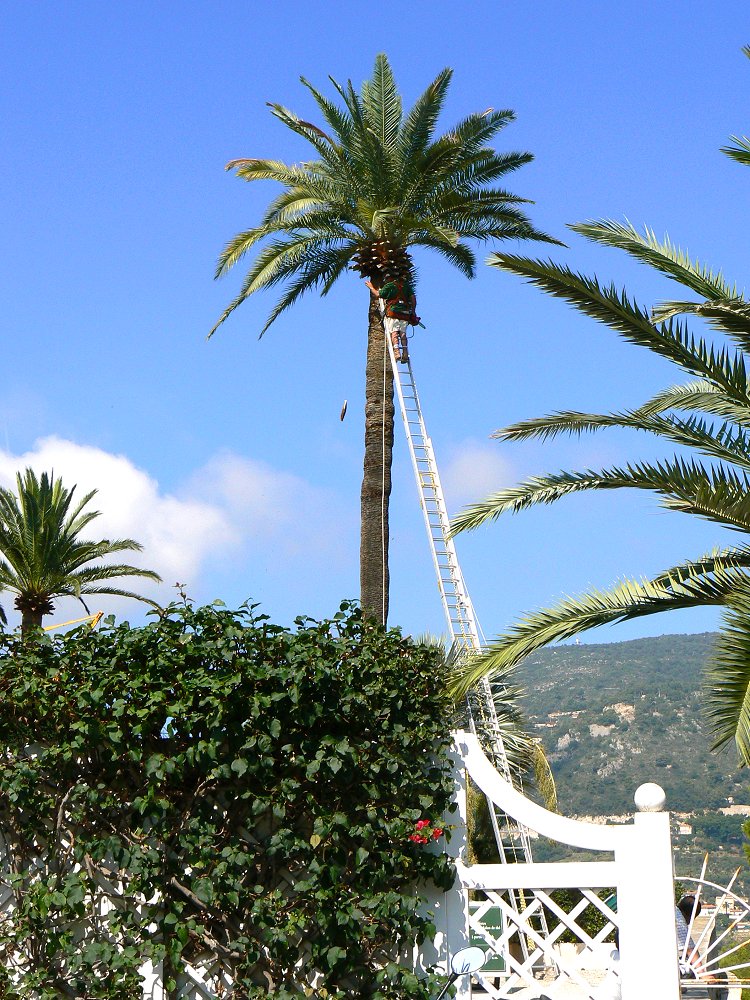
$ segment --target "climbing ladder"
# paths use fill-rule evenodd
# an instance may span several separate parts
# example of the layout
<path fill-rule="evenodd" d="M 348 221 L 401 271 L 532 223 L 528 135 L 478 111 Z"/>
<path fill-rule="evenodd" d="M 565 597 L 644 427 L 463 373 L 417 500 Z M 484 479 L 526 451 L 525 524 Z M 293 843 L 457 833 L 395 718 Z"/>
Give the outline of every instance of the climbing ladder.
<path fill-rule="evenodd" d="M 410 360 L 403 364 L 396 361 L 391 339 L 386 336 L 397 393 L 413 466 L 442 602 L 452 641 L 452 655 L 459 659 L 467 660 L 483 650 L 484 640 L 462 574 L 453 541 L 449 533 L 449 520 L 432 444 L 426 430 Z M 515 784 L 503 742 L 490 683 L 485 677 L 467 699 L 470 728 L 477 734 L 497 769 L 509 783 Z M 528 828 L 520 824 L 513 824 L 488 801 L 489 810 L 500 857 L 503 862 L 532 861 Z"/>

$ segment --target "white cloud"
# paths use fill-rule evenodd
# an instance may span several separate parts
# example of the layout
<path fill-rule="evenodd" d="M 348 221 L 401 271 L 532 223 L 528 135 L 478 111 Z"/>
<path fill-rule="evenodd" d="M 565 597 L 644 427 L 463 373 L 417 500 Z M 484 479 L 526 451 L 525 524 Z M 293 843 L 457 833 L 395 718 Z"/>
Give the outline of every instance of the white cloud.
<path fill-rule="evenodd" d="M 200 588 L 207 565 L 246 566 L 249 552 L 257 561 L 267 561 L 278 571 L 301 557 L 335 559 L 340 547 L 334 497 L 296 476 L 262 463 L 225 452 L 218 453 L 203 467 L 191 473 L 183 486 L 171 494 L 164 492 L 156 480 L 126 457 L 54 436 L 39 439 L 31 450 L 17 456 L 0 448 L 0 485 L 15 489 L 15 474 L 30 466 L 36 473 L 53 472 L 69 487 L 75 485 L 77 498 L 94 489 L 98 490 L 89 507 L 102 513 L 87 529 L 88 537 L 133 538 L 143 545 L 143 553 L 123 553 L 120 560 L 158 571 L 164 580 L 162 586 L 125 578 L 121 584 L 166 604 L 175 598 L 174 582 L 186 583 L 190 593 Z M 96 607 L 133 615 L 132 602 L 97 599 Z M 7 613 L 12 613 L 12 601 L 0 599 Z"/>
<path fill-rule="evenodd" d="M 515 482 L 517 478 L 511 463 L 502 457 L 499 445 L 486 444 L 475 439 L 467 439 L 453 449 L 440 473 L 449 512 L 455 513 L 460 507 L 483 498 Z"/>
<path fill-rule="evenodd" d="M 297 475 L 276 469 L 264 462 L 238 456 L 228 451 L 221 451 L 191 477 L 188 486 L 189 493 L 200 497 L 224 510 L 235 528 L 252 548 L 271 545 L 276 555 L 293 556 L 303 552 L 310 555 L 330 552 L 338 547 L 340 519 L 336 516 L 337 498 L 333 492 L 313 486 Z"/>
<path fill-rule="evenodd" d="M 134 538 L 144 546 L 144 553 L 125 560 L 154 569 L 170 584 L 176 580 L 190 579 L 196 572 L 207 551 L 214 547 L 228 544 L 232 537 L 232 529 L 226 516 L 222 511 L 199 501 L 178 498 L 161 492 L 157 482 L 123 455 L 111 454 L 100 449 L 51 436 L 38 440 L 33 449 L 17 457 L 0 450 L 0 483 L 15 488 L 15 473 L 29 466 L 39 475 L 46 471 L 61 477 L 66 487 L 75 485 L 77 499 L 94 489 L 98 491 L 87 509 L 101 510 L 101 515 L 87 528 L 88 537 Z"/>

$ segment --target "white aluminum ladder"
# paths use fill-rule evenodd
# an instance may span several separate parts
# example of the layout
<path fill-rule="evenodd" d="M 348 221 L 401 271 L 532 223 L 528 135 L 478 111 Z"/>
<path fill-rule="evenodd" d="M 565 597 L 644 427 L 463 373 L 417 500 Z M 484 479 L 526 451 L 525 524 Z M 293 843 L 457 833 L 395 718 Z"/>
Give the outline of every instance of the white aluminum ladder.
<path fill-rule="evenodd" d="M 451 652 L 458 657 L 466 659 L 482 651 L 483 637 L 462 574 L 453 541 L 449 534 L 449 521 L 435 456 L 424 422 L 410 360 L 405 363 L 396 362 L 393 345 L 387 332 L 385 338 L 390 356 L 399 403 L 410 452 L 442 602 L 453 644 Z M 471 730 L 479 737 L 495 766 L 508 782 L 517 786 L 518 780 L 514 782 L 503 741 L 490 683 L 485 677 L 467 700 Z M 532 861 L 529 830 L 521 824 L 513 824 L 514 830 L 509 830 L 509 818 L 499 813 L 488 799 L 489 810 L 500 857 L 503 862 Z"/>

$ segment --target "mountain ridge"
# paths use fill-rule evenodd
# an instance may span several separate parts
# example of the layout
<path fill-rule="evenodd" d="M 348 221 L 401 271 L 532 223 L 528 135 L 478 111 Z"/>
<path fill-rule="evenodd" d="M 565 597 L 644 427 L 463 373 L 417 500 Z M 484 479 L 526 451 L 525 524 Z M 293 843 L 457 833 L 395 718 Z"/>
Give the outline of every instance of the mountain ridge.
<path fill-rule="evenodd" d="M 710 752 L 711 736 L 704 717 L 703 678 L 716 633 L 699 633 L 691 635 L 676 634 L 611 643 L 560 645 L 539 651 L 520 665 L 515 676 L 524 693 L 521 704 L 532 730 L 545 745 L 557 783 L 560 812 L 571 815 L 604 815 L 632 813 L 634 790 L 645 781 L 654 781 L 664 787 L 669 811 L 684 812 L 718 808 L 749 800 L 747 774 L 743 774 L 733 751 Z"/>

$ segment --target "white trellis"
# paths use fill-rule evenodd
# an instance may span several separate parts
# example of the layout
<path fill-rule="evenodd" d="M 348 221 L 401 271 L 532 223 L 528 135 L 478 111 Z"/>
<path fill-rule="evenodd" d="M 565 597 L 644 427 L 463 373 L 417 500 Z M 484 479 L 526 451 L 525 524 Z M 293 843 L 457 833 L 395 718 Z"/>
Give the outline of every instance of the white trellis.
<path fill-rule="evenodd" d="M 439 932 L 434 953 L 422 955 L 426 965 L 435 957 L 447 967 L 453 954 L 468 944 L 472 934 L 498 960 L 502 969 L 478 973 L 483 997 L 500 998 L 577 997 L 595 1000 L 622 995 L 623 1000 L 677 1000 L 680 991 L 673 889 L 673 871 L 668 813 L 662 811 L 665 796 L 657 785 L 642 785 L 636 794 L 637 811 L 631 824 L 612 826 L 584 823 L 554 814 L 527 799 L 503 779 L 484 754 L 475 735 L 460 731 L 455 737 L 456 780 L 458 808 L 452 822 L 460 824 L 465 820 L 465 789 L 462 769 L 499 808 L 529 829 L 556 842 L 609 855 L 606 860 L 578 862 L 467 865 L 462 856 L 466 837 L 459 836 L 452 841 L 458 874 L 455 886 L 442 898 L 433 899 Z M 577 920 L 588 905 L 597 908 L 607 918 L 603 929 L 591 938 Z M 558 888 L 581 889 L 582 903 L 566 913 L 550 896 Z M 619 933 L 620 960 L 610 957 L 615 945 L 603 943 L 616 927 Z M 579 947 L 560 946 L 559 940 L 566 930 L 574 931 Z M 499 916 L 499 929 L 488 931 L 485 918 L 490 908 Z M 471 982 L 458 980 L 458 997 L 471 996 Z M 508 905 L 512 891 L 521 894 L 525 906 Z M 604 895 L 616 891 L 616 912 L 605 903 Z M 548 934 L 539 933 L 538 922 L 543 911 L 547 917 Z M 470 911 L 469 893 L 481 898 Z"/>

